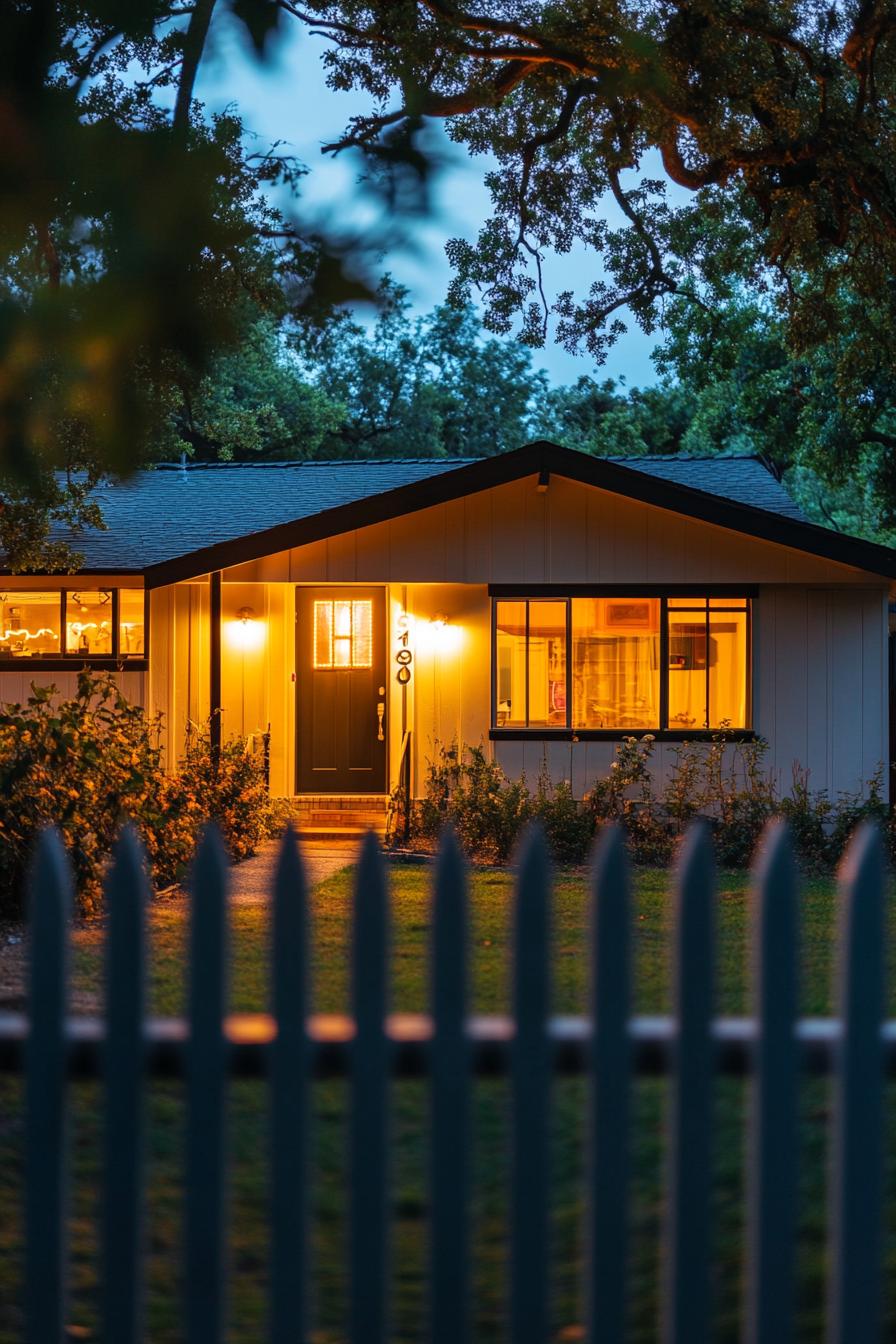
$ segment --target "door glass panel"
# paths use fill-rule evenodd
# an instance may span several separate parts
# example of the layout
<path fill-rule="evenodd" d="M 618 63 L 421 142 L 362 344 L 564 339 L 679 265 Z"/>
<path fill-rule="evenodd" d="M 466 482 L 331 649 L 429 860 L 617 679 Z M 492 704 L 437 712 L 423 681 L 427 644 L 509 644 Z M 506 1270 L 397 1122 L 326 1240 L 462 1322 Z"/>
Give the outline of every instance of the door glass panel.
<path fill-rule="evenodd" d="M 352 602 L 352 666 L 357 667 L 372 667 L 372 602 L 368 600 L 358 600 Z"/>
<path fill-rule="evenodd" d="M 567 723 L 566 682 L 566 601 L 530 601 L 529 607 L 528 674 L 528 726 L 565 727 Z"/>
<path fill-rule="evenodd" d="M 66 601 L 66 653 L 87 656 L 112 656 L 113 618 L 112 593 L 108 590 L 80 590 L 67 593 Z"/>
<path fill-rule="evenodd" d="M 496 683 L 495 687 L 496 727 L 525 727 L 526 718 L 525 705 L 526 601 L 497 601 L 496 606 Z"/>
<path fill-rule="evenodd" d="M 332 629 L 333 603 L 329 601 L 314 601 L 314 648 L 313 659 L 315 668 L 327 668 L 333 666 L 333 646 Z"/>
<path fill-rule="evenodd" d="M 372 664 L 372 600 L 338 600 L 314 601 L 314 649 L 313 656 L 315 669 L 350 668 L 370 668 Z"/>
<path fill-rule="evenodd" d="M 659 726 L 659 649 L 660 603 L 658 599 L 577 598 L 572 600 L 573 665 L 573 727 L 586 729 L 655 728 Z"/>
<path fill-rule="evenodd" d="M 134 590 L 122 589 L 119 595 L 119 624 L 120 628 L 119 651 L 123 658 L 143 656 L 145 652 L 145 632 L 144 627 L 145 613 L 144 590 Z"/>
<path fill-rule="evenodd" d="M 58 590 L 45 592 L 8 592 L 0 594 L 0 658 L 25 658 L 60 655 L 61 595 Z"/>

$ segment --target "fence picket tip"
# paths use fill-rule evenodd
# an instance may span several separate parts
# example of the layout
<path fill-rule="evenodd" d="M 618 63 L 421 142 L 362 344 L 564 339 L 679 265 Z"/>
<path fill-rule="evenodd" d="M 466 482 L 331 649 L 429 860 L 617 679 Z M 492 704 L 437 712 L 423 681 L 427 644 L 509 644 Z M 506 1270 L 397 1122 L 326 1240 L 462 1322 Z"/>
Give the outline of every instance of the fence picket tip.
<path fill-rule="evenodd" d="M 788 822 L 782 817 L 775 817 L 766 823 L 760 835 L 751 861 L 751 873 L 753 888 L 757 890 L 767 884 L 782 878 L 795 880 L 795 856 L 791 828 Z"/>
<path fill-rule="evenodd" d="M 606 892 L 616 895 L 621 883 L 626 882 L 628 875 L 628 856 L 623 828 L 617 823 L 613 822 L 605 825 L 600 829 L 593 846 L 591 865 L 591 890 L 595 898 L 599 889 L 603 894 L 601 899 L 606 899 Z"/>
<path fill-rule="evenodd" d="M 870 881 L 877 884 L 882 882 L 885 865 L 883 839 L 879 825 L 872 821 L 863 821 L 853 832 L 838 867 L 837 876 L 842 888 Z"/>
<path fill-rule="evenodd" d="M 37 893 L 49 890 L 55 891 L 64 903 L 64 912 L 67 917 L 70 908 L 73 889 L 71 865 L 61 833 L 57 827 L 48 824 L 40 830 L 33 850 L 27 878 L 30 919 L 34 919 Z"/>
<path fill-rule="evenodd" d="M 288 822 L 278 843 L 274 880 L 275 909 L 279 898 L 300 892 L 303 900 L 305 896 L 305 863 L 299 836 L 292 822 Z"/>

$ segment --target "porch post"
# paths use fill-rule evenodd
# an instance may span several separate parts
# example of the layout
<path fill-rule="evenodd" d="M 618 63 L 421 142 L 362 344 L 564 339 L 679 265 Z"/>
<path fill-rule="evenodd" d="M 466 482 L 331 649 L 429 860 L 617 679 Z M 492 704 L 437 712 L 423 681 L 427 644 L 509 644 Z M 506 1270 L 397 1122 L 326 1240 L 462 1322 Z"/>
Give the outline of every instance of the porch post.
<path fill-rule="evenodd" d="M 222 602 L 222 580 L 221 571 L 215 571 L 209 574 L 210 617 L 209 706 L 210 744 L 213 767 L 216 767 L 220 757 L 221 743 L 221 624 Z"/>

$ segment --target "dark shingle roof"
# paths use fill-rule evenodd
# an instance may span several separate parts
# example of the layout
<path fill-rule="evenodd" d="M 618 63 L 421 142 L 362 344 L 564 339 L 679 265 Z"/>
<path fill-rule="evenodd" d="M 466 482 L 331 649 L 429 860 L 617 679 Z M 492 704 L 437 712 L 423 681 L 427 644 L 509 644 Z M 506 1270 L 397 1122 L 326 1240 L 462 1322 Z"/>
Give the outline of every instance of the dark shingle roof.
<path fill-rule="evenodd" d="M 139 571 L 217 544 L 244 537 L 466 467 L 483 459 L 360 461 L 165 465 L 139 472 L 125 481 L 103 484 L 96 492 L 108 530 L 74 533 L 62 528 L 54 529 L 53 538 L 68 541 L 84 558 L 84 569 L 104 571 Z M 632 470 L 797 521 L 806 521 L 789 494 L 757 458 L 690 458 L 643 457 L 610 459 Z"/>

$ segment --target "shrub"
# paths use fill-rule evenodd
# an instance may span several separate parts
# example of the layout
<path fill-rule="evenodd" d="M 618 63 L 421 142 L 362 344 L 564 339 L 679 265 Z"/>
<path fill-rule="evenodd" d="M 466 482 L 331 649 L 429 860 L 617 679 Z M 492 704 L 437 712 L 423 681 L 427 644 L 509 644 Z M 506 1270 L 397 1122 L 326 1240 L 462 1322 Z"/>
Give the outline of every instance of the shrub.
<path fill-rule="evenodd" d="M 433 844 L 446 821 L 453 825 L 470 857 L 496 862 L 505 860 L 528 819 L 541 820 L 554 858 L 561 863 L 583 863 L 596 831 L 609 821 L 622 825 L 635 863 L 663 866 L 669 863 L 690 821 L 702 815 L 713 825 L 717 859 L 724 868 L 748 865 L 764 827 L 773 815 L 782 815 L 790 822 L 797 854 L 804 868 L 822 868 L 837 862 L 854 828 L 865 818 L 888 822 L 882 768 L 860 794 L 840 796 L 836 802 L 810 789 L 808 772 L 795 766 L 789 795 L 782 798 L 766 765 L 767 743 L 761 739 L 739 743 L 722 729 L 709 743 L 686 742 L 671 748 L 673 761 L 666 782 L 658 788 L 651 767 L 655 743 L 653 734 L 622 739 L 608 773 L 597 780 L 579 804 L 567 780 L 554 786 L 544 763 L 533 795 L 523 781 L 509 781 L 497 763 L 488 759 L 483 747 L 437 746 L 435 758 L 428 762 L 424 799 L 411 806 L 412 834 L 419 843 Z M 406 800 L 393 794 L 393 818 L 403 818 Z M 892 850 L 896 850 L 896 826 L 891 822 L 886 833 Z"/>
<path fill-rule="evenodd" d="M 153 879 L 161 887 L 181 877 L 192 855 L 202 825 L 211 818 L 218 822 L 234 857 L 246 857 L 265 833 L 266 803 L 260 772 L 237 743 L 223 747 L 218 775 L 211 770 L 211 752 L 207 734 L 193 736 L 178 774 L 168 776 L 162 767 L 159 743 L 161 720 L 128 701 L 110 676 L 82 671 L 74 697 L 61 700 L 55 687 L 35 687 L 25 703 L 0 706 L 0 908 L 12 912 L 21 899 L 24 876 L 39 830 L 50 823 L 60 829 L 72 862 L 79 908 L 86 915 L 99 910 L 103 870 L 121 824 L 130 820 L 142 834 Z"/>

